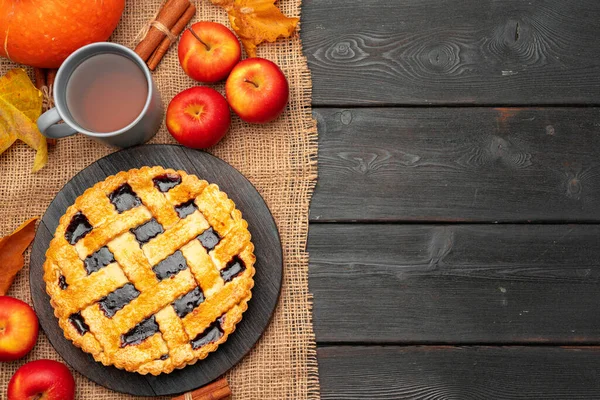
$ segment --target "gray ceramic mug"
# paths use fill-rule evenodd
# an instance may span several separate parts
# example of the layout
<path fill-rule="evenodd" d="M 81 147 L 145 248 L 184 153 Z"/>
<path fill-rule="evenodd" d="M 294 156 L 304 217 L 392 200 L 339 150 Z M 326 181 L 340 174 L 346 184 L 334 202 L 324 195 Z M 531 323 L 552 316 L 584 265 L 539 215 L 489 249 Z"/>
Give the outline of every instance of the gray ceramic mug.
<path fill-rule="evenodd" d="M 47 111 L 37 119 L 37 125 L 41 133 L 46 137 L 56 139 L 73 135 L 79 132 L 96 140 L 106 145 L 118 147 L 127 147 L 144 143 L 153 137 L 160 127 L 163 117 L 163 105 L 158 90 L 144 61 L 133 50 L 115 43 L 101 42 L 84 46 L 73 53 L 66 59 L 58 70 L 53 87 L 55 107 Z M 144 73 L 148 86 L 147 98 L 142 111 L 135 120 L 128 125 L 118 130 L 107 133 L 98 133 L 87 130 L 80 126 L 72 117 L 67 107 L 66 94 L 67 83 L 71 75 L 83 61 L 93 56 L 107 53 L 111 53 L 125 56 L 132 60 Z M 63 119 L 64 124 L 57 124 Z"/>

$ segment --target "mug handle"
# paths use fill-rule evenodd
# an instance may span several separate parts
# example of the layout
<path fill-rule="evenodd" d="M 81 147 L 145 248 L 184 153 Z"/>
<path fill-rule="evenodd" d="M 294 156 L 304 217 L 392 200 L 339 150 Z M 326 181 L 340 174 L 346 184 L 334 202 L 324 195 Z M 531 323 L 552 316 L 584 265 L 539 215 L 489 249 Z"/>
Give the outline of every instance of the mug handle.
<path fill-rule="evenodd" d="M 56 108 L 52 108 L 40 116 L 37 121 L 37 125 L 39 130 L 45 137 L 55 139 L 61 138 L 73 135 L 78 132 L 66 124 L 56 124 L 62 119 L 60 116 Z"/>

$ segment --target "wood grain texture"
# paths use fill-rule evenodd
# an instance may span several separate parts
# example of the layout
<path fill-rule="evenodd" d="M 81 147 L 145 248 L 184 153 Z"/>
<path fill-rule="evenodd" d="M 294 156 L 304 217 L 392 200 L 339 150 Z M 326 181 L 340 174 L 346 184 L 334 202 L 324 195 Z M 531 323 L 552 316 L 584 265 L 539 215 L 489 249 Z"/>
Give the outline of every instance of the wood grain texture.
<path fill-rule="evenodd" d="M 244 176 L 225 162 L 207 153 L 172 145 L 146 145 L 113 153 L 95 162 L 80 172 L 64 186 L 49 206 L 36 233 L 31 255 L 30 278 L 32 298 L 41 326 L 56 350 L 75 370 L 99 384 L 116 391 L 140 395 L 172 395 L 195 389 L 212 381 L 234 366 L 255 344 L 268 324 L 278 301 L 282 280 L 282 250 L 276 225 L 262 197 Z M 88 188 L 111 175 L 144 165 L 178 169 L 194 174 L 211 183 L 216 183 L 234 202 L 248 222 L 256 257 L 253 296 L 243 318 L 227 341 L 205 359 L 172 373 L 155 376 L 131 373 L 95 362 L 91 356 L 77 348 L 65 338 L 53 313 L 43 279 L 43 265 L 47 248 L 61 217 L 74 200 Z"/>
<path fill-rule="evenodd" d="M 362 109 L 315 109 L 314 113 L 319 125 L 319 179 L 311 207 L 311 221 L 483 221 L 487 222 L 572 221 L 600 221 L 598 206 L 600 200 L 600 108 L 498 108 L 366 108 Z"/>
<path fill-rule="evenodd" d="M 371 399 L 441 400 L 536 399 L 555 400 L 596 399 L 600 390 L 598 358 L 600 354 L 600 348 L 520 347 L 452 347 L 448 346 L 406 347 L 389 346 L 383 347 L 342 347 L 318 348 L 322 399 L 354 400 Z"/>
<path fill-rule="evenodd" d="M 395 104 L 533 104 L 600 103 L 600 43 L 597 39 L 599 32 L 597 21 L 600 17 L 600 3 L 596 1 L 564 1 L 476 0 L 449 2 L 434 0 L 369 0 L 354 6 L 335 0 L 304 0 L 301 37 L 313 78 L 313 105 Z"/>
<path fill-rule="evenodd" d="M 314 326 L 318 342 L 341 343 L 557 343 L 600 344 L 600 319 L 597 314 L 600 301 L 600 225 L 409 225 L 313 224 L 309 232 L 310 276 L 309 287 L 314 296 Z"/>

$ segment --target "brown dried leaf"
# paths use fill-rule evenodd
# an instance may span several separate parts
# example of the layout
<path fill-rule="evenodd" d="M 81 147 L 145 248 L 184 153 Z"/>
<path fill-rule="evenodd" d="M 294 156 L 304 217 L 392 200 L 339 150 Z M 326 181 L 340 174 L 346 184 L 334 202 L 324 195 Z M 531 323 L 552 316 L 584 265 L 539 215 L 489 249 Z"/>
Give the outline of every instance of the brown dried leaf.
<path fill-rule="evenodd" d="M 0 239 L 0 295 L 6 295 L 17 273 L 21 270 L 24 265 L 24 259 L 23 254 L 32 241 L 35 235 L 35 223 L 39 217 L 34 217 L 24 223 L 10 235 Z"/>
<path fill-rule="evenodd" d="M 32 171 L 35 172 L 43 168 L 47 161 L 47 142 L 38 129 L 35 122 L 41 114 L 42 106 L 42 94 L 32 83 L 23 69 L 13 69 L 0 78 L 0 154 L 10 147 L 18 138 L 37 151 Z"/>
<path fill-rule="evenodd" d="M 230 22 L 232 27 L 239 37 L 249 57 L 256 57 L 256 46 L 265 41 L 272 42 L 276 41 L 279 37 L 289 37 L 295 31 L 299 18 L 287 18 L 275 5 L 275 0 L 211 0 L 214 4 L 222 7 L 227 10 Z"/>

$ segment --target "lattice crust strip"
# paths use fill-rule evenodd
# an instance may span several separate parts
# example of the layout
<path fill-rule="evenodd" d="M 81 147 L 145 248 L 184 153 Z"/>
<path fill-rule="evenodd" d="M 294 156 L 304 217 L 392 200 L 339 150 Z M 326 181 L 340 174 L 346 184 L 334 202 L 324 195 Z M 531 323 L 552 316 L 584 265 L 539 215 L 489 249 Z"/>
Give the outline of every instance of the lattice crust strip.
<path fill-rule="evenodd" d="M 66 337 L 104 364 L 144 374 L 167 373 L 204 358 L 226 340 L 241 319 L 251 297 L 255 261 L 254 250 L 247 224 L 232 200 L 216 186 L 187 173 L 159 167 L 146 167 L 113 175 L 89 189 L 69 207 L 60 222 L 46 255 L 44 280 L 57 317 Z"/>

